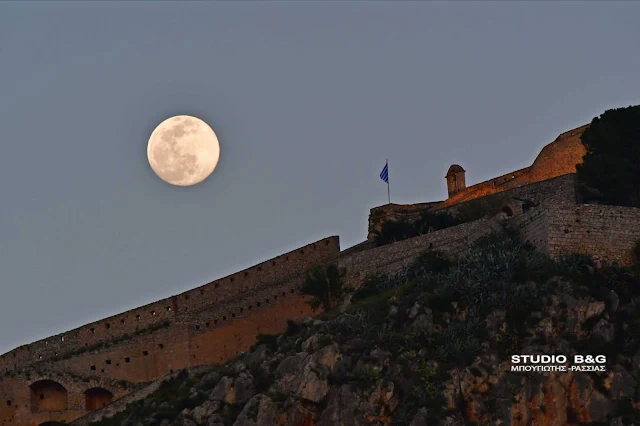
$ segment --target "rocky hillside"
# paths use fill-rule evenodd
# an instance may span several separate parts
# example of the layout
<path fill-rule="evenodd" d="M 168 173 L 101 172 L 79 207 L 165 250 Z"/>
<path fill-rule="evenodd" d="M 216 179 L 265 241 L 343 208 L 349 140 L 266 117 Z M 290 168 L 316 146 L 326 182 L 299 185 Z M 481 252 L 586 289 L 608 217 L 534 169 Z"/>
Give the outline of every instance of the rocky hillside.
<path fill-rule="evenodd" d="M 507 230 L 477 242 L 463 257 L 452 263 L 437 252 L 427 252 L 403 273 L 393 277 L 370 277 L 358 291 L 345 291 L 348 302 L 341 308 L 300 324 L 291 323 L 287 332 L 279 336 L 261 336 L 253 350 L 230 363 L 198 372 L 185 371 L 162 384 L 156 392 L 128 406 L 126 410 L 95 425 L 324 426 L 385 425 L 495 425 L 640 424 L 640 282 L 637 269 L 597 265 L 588 258 L 575 255 L 552 261 L 521 241 Z M 512 354 L 607 355 L 605 372 L 510 372 Z"/>

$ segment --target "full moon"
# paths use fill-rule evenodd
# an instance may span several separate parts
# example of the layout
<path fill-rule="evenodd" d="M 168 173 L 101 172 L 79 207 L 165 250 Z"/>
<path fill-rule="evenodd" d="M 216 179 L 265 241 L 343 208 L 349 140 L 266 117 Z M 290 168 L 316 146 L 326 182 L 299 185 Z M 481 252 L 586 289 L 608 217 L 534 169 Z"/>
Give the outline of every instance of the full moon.
<path fill-rule="evenodd" d="M 158 125 L 150 136 L 147 148 L 147 154 L 150 165 L 154 172 L 163 180 L 168 183 L 179 186 L 190 186 L 201 182 L 211 174 L 217 165 L 220 153 L 219 142 L 215 133 L 210 126 L 200 119 L 190 116 L 182 115 L 169 118 Z"/>

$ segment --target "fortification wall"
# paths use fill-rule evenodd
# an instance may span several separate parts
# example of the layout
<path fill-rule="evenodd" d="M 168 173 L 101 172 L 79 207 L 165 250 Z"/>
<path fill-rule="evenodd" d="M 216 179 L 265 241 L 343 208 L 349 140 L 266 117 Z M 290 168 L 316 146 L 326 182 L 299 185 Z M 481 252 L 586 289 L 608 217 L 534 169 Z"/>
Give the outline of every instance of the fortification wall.
<path fill-rule="evenodd" d="M 438 250 L 450 255 L 454 256 L 466 250 L 470 244 L 479 238 L 499 228 L 498 220 L 494 218 L 486 218 L 466 223 L 427 234 L 364 251 L 341 255 L 338 265 L 347 269 L 346 285 L 354 285 L 365 279 L 367 275 L 386 274 L 395 274 L 408 266 L 416 260 L 418 256 L 428 250 Z"/>
<path fill-rule="evenodd" d="M 634 264 L 633 248 L 640 239 L 640 208 L 599 205 L 544 205 L 527 213 L 516 219 L 516 223 L 524 238 L 532 243 L 539 249 L 548 254 L 553 258 L 572 253 L 580 253 L 590 255 L 596 260 L 604 262 L 616 262 L 626 265 Z"/>
<path fill-rule="evenodd" d="M 522 239 L 529 242 L 535 246 L 536 248 L 544 253 L 549 254 L 549 229 L 548 222 L 547 207 L 543 206 L 539 206 L 523 214 L 513 218 L 511 224 L 515 229 L 519 230 Z"/>
<path fill-rule="evenodd" d="M 95 394 L 87 405 L 85 393 L 91 383 L 112 383 L 107 389 L 113 397 L 118 397 L 138 386 L 184 368 L 223 362 L 254 345 L 258 333 L 277 333 L 285 331 L 288 319 L 297 320 L 313 314 L 306 297 L 299 290 L 306 270 L 314 265 L 335 262 L 339 254 L 339 237 L 330 237 L 262 263 L 246 270 L 174 297 L 50 338 L 22 347 L 3 356 L 2 367 L 7 375 L 13 377 L 12 382 L 0 381 L 0 394 L 8 401 L 16 401 L 14 410 L 0 411 L 0 424 L 37 425 L 46 421 L 68 421 L 86 414 L 102 404 L 104 395 Z M 55 381 L 67 391 L 68 402 L 64 410 L 53 386 L 50 394 L 43 394 L 43 410 L 29 397 L 34 373 L 45 378 L 64 377 Z M 121 325 L 126 326 L 128 318 L 133 318 L 137 328 L 116 327 L 118 319 L 126 319 Z M 230 290 L 231 283 L 238 284 L 238 288 Z M 212 294 L 212 289 L 221 290 L 221 294 Z M 86 343 L 81 340 L 84 335 L 89 339 Z"/>
<path fill-rule="evenodd" d="M 514 188 L 480 198 L 452 205 L 434 204 L 415 205 L 410 209 L 411 215 L 401 216 L 406 219 L 417 218 L 422 211 L 429 210 L 435 212 L 443 212 L 457 216 L 461 214 L 473 212 L 481 212 L 491 215 L 497 214 L 502 209 L 508 209 L 515 216 L 524 213 L 526 206 L 521 200 L 528 200 L 535 205 L 542 204 L 571 205 L 575 204 L 577 197 L 575 173 L 562 176 L 528 185 Z M 369 238 L 374 238 L 374 230 L 379 230 L 384 220 L 395 219 L 398 215 L 383 215 L 379 213 L 371 213 L 369 220 Z M 400 207 L 410 207 L 408 206 L 393 206 L 400 211 Z"/>
<path fill-rule="evenodd" d="M 0 425 L 30 425 L 39 425 L 47 421 L 69 422 L 87 412 L 87 406 L 98 408 L 135 390 L 135 389 L 114 381 L 97 378 L 87 378 L 80 380 L 72 374 L 66 373 L 47 373 L 30 371 L 24 374 L 17 374 L 3 377 L 0 389 Z"/>
<path fill-rule="evenodd" d="M 571 208 L 556 206 L 547 210 L 549 251 L 552 257 L 557 257 L 570 252 L 590 254 L 597 260 L 606 261 L 613 261 L 628 265 L 633 263 L 633 248 L 640 239 L 640 208 L 598 205 L 579 205 Z"/>
<path fill-rule="evenodd" d="M 26 345 L 0 356 L 0 372 L 6 372 L 18 369 L 34 363 L 62 357 L 68 354 L 87 349 L 158 327 L 162 327 L 168 322 L 175 322 L 182 314 L 202 310 L 244 293 L 250 292 L 257 288 L 283 279 L 290 275 L 302 272 L 311 266 L 332 257 L 336 257 L 339 252 L 339 237 L 332 237 L 318 241 L 259 264 L 247 269 L 178 295 L 134 309 L 124 313 L 91 323 L 73 330 Z"/>
<path fill-rule="evenodd" d="M 380 231 L 383 223 L 389 220 L 405 220 L 412 221 L 417 219 L 420 217 L 421 213 L 433 207 L 437 206 L 441 202 L 432 202 L 428 203 L 422 203 L 405 205 L 393 204 L 388 204 L 370 209 L 370 212 L 368 222 L 368 231 L 367 240 L 374 239 L 376 231 Z"/>

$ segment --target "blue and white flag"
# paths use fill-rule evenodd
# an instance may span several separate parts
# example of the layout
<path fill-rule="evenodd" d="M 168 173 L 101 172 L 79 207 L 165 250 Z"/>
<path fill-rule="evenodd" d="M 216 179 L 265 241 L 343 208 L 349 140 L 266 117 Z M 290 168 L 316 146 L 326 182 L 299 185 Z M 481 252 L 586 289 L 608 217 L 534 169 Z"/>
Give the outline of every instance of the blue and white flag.
<path fill-rule="evenodd" d="M 389 183 L 389 182 L 388 163 L 387 161 L 381 173 L 380 174 L 380 178 L 387 183 Z"/>

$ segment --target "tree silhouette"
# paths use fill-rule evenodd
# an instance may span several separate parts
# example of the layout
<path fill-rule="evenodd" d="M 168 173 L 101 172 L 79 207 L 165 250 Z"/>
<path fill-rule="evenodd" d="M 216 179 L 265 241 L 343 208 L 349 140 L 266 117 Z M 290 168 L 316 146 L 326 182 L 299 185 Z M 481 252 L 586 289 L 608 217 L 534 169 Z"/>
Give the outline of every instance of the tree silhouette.
<path fill-rule="evenodd" d="M 582 164 L 577 165 L 577 175 L 582 185 L 582 191 L 585 201 L 595 201 L 606 204 L 640 207 L 640 105 L 631 107 L 608 110 L 599 117 L 595 117 L 588 128 L 582 133 L 581 139 L 587 150 Z"/>

